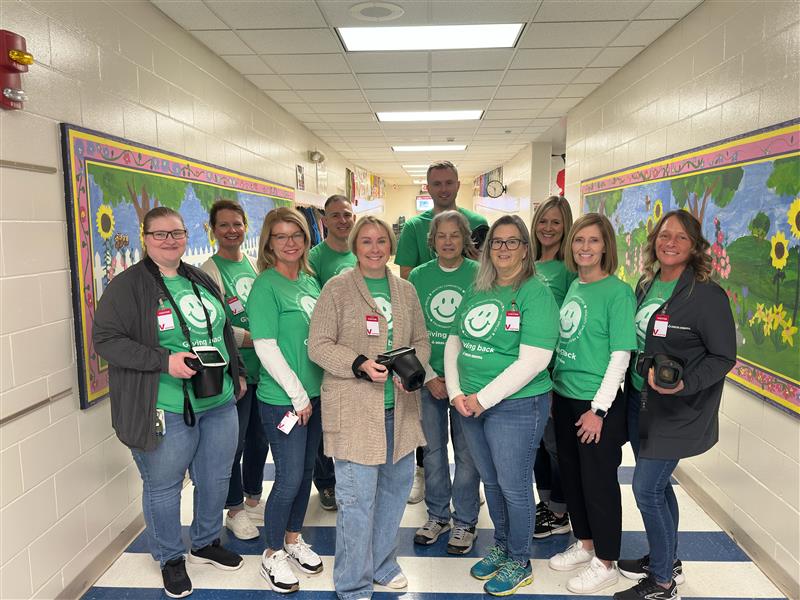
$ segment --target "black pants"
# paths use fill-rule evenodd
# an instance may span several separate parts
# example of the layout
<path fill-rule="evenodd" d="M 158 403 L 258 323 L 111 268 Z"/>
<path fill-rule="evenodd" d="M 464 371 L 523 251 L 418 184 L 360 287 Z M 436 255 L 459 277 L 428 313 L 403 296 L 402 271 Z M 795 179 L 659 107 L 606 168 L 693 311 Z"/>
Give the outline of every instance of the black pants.
<path fill-rule="evenodd" d="M 622 394 L 618 394 L 604 421 L 599 443 L 582 443 L 576 434 L 578 429 L 575 424 L 583 413 L 590 409 L 590 402 L 563 397 L 554 392 L 553 408 L 560 472 L 563 490 L 566 498 L 574 535 L 578 539 L 592 540 L 598 559 L 613 561 L 619 558 L 621 539 L 621 496 L 617 473 L 622 457 L 621 446 L 625 443 L 627 435 L 625 398 Z"/>

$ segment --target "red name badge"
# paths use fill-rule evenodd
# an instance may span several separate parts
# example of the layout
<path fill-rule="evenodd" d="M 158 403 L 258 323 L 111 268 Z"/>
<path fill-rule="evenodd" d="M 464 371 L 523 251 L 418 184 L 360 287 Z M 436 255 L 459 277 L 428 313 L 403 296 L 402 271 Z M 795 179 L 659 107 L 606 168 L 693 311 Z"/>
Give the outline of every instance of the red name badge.
<path fill-rule="evenodd" d="M 653 331 L 653 336 L 662 338 L 667 336 L 668 325 L 669 321 L 669 316 L 664 314 L 656 314 Z"/>
<path fill-rule="evenodd" d="M 520 311 L 507 311 L 506 314 L 505 330 L 515 332 L 519 331 L 520 325 Z"/>
<path fill-rule="evenodd" d="M 172 314 L 172 310 L 168 308 L 164 308 L 157 311 L 157 320 L 159 331 L 165 331 L 174 329 L 174 323 Z"/>
<path fill-rule="evenodd" d="M 367 315 L 365 318 L 366 325 L 367 335 L 372 336 L 379 336 L 379 318 L 375 315 Z"/>
<path fill-rule="evenodd" d="M 236 295 L 226 300 L 229 306 L 233 315 L 237 315 L 241 313 L 245 310 L 241 302 Z"/>

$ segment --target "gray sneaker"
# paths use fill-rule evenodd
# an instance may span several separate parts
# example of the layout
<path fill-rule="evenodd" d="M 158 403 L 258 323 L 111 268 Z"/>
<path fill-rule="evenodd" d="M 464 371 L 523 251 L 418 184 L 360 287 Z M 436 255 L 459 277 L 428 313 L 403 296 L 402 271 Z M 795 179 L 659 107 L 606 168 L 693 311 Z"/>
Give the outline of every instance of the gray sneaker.
<path fill-rule="evenodd" d="M 438 539 L 440 535 L 451 529 L 449 522 L 440 522 L 430 519 L 425 522 L 425 524 L 415 532 L 414 541 L 415 544 L 424 545 L 430 545 L 435 543 Z"/>
<path fill-rule="evenodd" d="M 453 527 L 447 546 L 447 553 L 460 555 L 470 552 L 473 547 L 477 535 L 475 527 L 467 527 L 458 525 Z"/>

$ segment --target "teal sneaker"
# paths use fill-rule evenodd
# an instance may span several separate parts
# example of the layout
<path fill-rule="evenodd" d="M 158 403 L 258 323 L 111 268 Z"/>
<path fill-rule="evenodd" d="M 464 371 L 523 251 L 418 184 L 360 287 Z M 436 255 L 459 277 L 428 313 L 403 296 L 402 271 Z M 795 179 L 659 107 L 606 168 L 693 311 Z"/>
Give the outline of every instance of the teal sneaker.
<path fill-rule="evenodd" d="M 519 588 L 529 585 L 533 582 L 532 569 L 530 562 L 525 565 L 514 560 L 508 559 L 502 566 L 495 576 L 484 584 L 484 591 L 489 594 L 495 596 L 506 596 L 514 594 Z"/>
<path fill-rule="evenodd" d="M 470 573 L 472 577 L 481 580 L 485 580 L 490 579 L 495 576 L 502 566 L 508 559 L 506 551 L 496 546 L 490 547 L 488 555 L 472 566 Z"/>

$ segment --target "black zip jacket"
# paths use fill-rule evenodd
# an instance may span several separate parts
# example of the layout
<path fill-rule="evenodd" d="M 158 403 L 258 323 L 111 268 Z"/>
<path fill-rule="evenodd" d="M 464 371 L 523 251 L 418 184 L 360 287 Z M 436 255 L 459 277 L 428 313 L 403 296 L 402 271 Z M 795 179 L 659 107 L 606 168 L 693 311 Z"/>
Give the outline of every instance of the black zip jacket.
<path fill-rule="evenodd" d="M 687 267 L 681 275 L 670 299 L 652 315 L 647 327 L 644 354 L 649 355 L 661 353 L 681 358 L 685 364 L 683 378 L 684 388 L 676 394 L 662 395 L 648 387 L 648 407 L 650 415 L 649 438 L 641 440 L 641 457 L 657 459 L 679 459 L 702 454 L 715 445 L 719 434 L 718 413 L 726 375 L 736 363 L 735 325 L 727 296 L 722 288 L 713 281 L 697 282 L 693 268 Z M 653 337 L 655 317 L 664 313 L 669 319 L 666 337 Z M 637 286 L 637 307 L 644 299 L 651 284 L 643 286 L 641 279 Z"/>
<path fill-rule="evenodd" d="M 109 382 L 112 424 L 120 441 L 128 447 L 146 451 L 154 450 L 162 439 L 156 435 L 156 410 L 160 373 L 168 373 L 169 351 L 158 344 L 157 311 L 160 299 L 167 299 L 147 268 L 144 259 L 115 277 L 104 291 L 95 312 L 93 334 L 94 350 L 109 362 Z M 230 323 L 226 320 L 223 337 L 229 356 L 228 370 L 233 380 L 236 397 L 240 392 L 239 375 L 245 376 L 245 369 L 238 352 Z M 208 275 L 195 267 L 181 263 L 178 273 L 204 287 L 222 300 L 218 287 Z"/>

